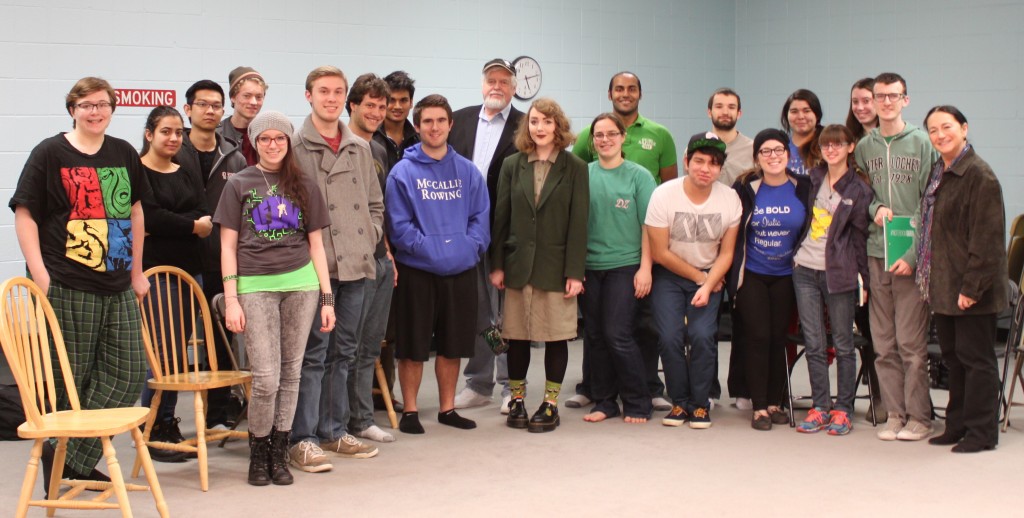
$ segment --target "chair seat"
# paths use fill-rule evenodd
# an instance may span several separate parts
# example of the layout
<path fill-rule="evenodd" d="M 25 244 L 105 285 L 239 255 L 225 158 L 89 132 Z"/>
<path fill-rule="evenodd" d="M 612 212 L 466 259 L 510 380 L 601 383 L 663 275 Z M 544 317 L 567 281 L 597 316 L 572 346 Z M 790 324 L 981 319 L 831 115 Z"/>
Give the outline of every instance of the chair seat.
<path fill-rule="evenodd" d="M 139 426 L 145 421 L 150 409 L 144 407 L 119 408 L 86 410 L 68 410 L 42 415 L 42 427 L 37 428 L 27 421 L 18 427 L 18 435 L 23 438 L 30 439 L 53 437 L 91 437 L 115 435 Z"/>
<path fill-rule="evenodd" d="M 251 372 L 245 371 L 202 371 L 198 372 L 188 372 L 165 376 L 159 381 L 152 377 L 147 383 L 151 389 L 158 390 L 183 391 L 198 391 L 231 386 L 250 382 L 252 378 Z"/>

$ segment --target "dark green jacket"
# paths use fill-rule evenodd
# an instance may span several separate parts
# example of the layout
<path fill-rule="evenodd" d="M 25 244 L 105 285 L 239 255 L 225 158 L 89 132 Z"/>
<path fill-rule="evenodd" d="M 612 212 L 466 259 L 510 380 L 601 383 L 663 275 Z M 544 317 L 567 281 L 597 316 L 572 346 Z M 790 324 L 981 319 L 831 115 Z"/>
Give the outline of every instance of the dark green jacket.
<path fill-rule="evenodd" d="M 534 204 L 534 168 L 524 153 L 513 154 L 504 160 L 499 176 L 490 254 L 492 270 L 504 270 L 506 287 L 520 289 L 528 284 L 545 291 L 564 292 L 567 277 L 583 281 L 587 248 L 587 226 L 589 210 L 589 180 L 587 164 L 570 152 L 561 150 L 552 165 L 541 192 L 539 203 Z"/>

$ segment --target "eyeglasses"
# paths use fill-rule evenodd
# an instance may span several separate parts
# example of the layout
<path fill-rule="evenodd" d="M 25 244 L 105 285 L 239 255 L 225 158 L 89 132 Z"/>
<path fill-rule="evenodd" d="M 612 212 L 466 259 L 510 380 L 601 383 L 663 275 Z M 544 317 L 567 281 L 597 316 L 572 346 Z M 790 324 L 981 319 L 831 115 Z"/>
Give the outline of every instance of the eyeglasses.
<path fill-rule="evenodd" d="M 758 153 L 763 157 L 769 157 L 773 155 L 778 156 L 783 156 L 787 152 L 787 148 L 783 147 L 779 147 L 775 148 L 764 148 L 760 149 Z"/>
<path fill-rule="evenodd" d="M 80 103 L 75 105 L 76 108 L 87 112 L 93 111 L 94 109 L 100 111 L 106 111 L 112 108 L 112 103 L 103 101 L 105 102 L 93 103 Z"/>
<path fill-rule="evenodd" d="M 191 104 L 192 108 L 197 108 L 201 110 L 205 110 L 220 111 L 224 109 L 224 103 L 209 103 L 205 101 L 196 101 Z"/>
<path fill-rule="evenodd" d="M 830 143 L 822 143 L 819 145 L 820 149 L 824 151 L 829 150 L 840 150 L 846 148 L 849 144 L 845 142 L 834 142 Z"/>
<path fill-rule="evenodd" d="M 614 139 L 619 137 L 623 135 L 623 132 L 611 131 L 613 132 L 601 133 L 597 133 L 593 134 L 593 139 L 595 140 Z"/>
<path fill-rule="evenodd" d="M 283 135 L 272 138 L 267 136 L 261 136 L 257 137 L 256 141 L 261 145 L 265 146 L 269 146 L 271 142 L 275 143 L 279 146 L 285 146 L 288 141 L 288 136 Z"/>
<path fill-rule="evenodd" d="M 876 102 L 883 102 L 886 100 L 893 103 L 899 101 L 906 95 L 902 93 L 876 93 L 872 95 Z"/>

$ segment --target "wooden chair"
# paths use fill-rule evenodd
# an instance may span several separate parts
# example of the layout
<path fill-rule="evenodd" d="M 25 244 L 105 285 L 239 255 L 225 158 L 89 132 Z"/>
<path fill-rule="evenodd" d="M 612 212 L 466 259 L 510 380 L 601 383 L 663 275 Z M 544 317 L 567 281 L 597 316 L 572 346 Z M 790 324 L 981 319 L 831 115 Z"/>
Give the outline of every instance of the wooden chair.
<path fill-rule="evenodd" d="M 123 517 L 132 517 L 127 491 L 150 490 L 161 518 L 170 515 L 139 426 L 145 421 L 148 409 L 138 407 L 82 410 L 62 334 L 52 307 L 39 287 L 32 280 L 17 276 L 0 285 L 0 341 L 18 386 L 27 421 L 18 428 L 19 437 L 34 440 L 15 515 L 20 518 L 26 516 L 29 506 L 47 507 L 47 515 L 52 517 L 56 509 L 120 509 Z M 111 478 L 110 482 L 62 480 L 68 438 L 97 438 L 101 441 Z M 144 469 L 149 486 L 126 485 L 110 437 L 128 431 L 134 439 L 139 460 Z M 45 441 L 51 437 L 58 439 L 51 478 L 48 482 L 48 500 L 30 500 L 37 475 Z M 70 410 L 57 411 L 57 385 L 54 375 L 54 360 L 66 390 Z M 101 494 L 88 500 L 75 500 L 84 490 L 101 490 Z M 71 487 L 62 495 L 58 495 L 62 485 Z M 106 502 L 113 496 L 117 502 Z"/>
<path fill-rule="evenodd" d="M 375 359 L 375 373 L 379 388 L 372 389 L 372 394 L 380 394 L 384 403 L 392 430 L 398 428 L 398 419 L 393 404 L 393 400 L 387 384 L 386 376 L 379 358 Z M 387 347 L 387 341 L 382 339 L 381 346 L 382 349 Z"/>
<path fill-rule="evenodd" d="M 235 430 L 214 430 L 206 428 L 205 409 L 208 389 L 244 385 L 248 396 L 253 376 L 250 372 L 218 369 L 213 336 L 211 312 L 199 285 L 190 275 L 178 268 L 170 266 L 159 266 L 148 269 L 145 273 L 155 286 L 141 302 L 144 340 L 148 362 L 153 374 L 147 385 L 155 391 L 146 421 L 144 436 L 148 447 L 196 453 L 199 465 L 200 485 L 203 492 L 208 490 L 207 442 L 218 441 L 226 437 L 246 438 L 248 433 Z M 180 443 L 151 441 L 150 437 L 163 391 L 194 392 L 196 435 Z M 203 371 L 200 350 L 204 347 L 209 369 Z M 188 362 L 188 347 L 193 346 L 194 360 L 191 366 Z M 131 476 L 138 476 L 141 461 L 137 459 Z M 194 341 L 187 331 L 190 327 L 197 337 Z M 201 325 L 197 325 L 197 318 L 201 320 Z"/>

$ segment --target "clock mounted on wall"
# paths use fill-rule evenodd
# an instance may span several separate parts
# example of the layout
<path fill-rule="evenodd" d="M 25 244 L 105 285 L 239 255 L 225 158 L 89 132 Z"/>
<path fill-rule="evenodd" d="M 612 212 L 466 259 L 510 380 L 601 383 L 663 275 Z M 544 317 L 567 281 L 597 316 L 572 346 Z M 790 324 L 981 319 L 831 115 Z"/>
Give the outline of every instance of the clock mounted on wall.
<path fill-rule="evenodd" d="M 521 100 L 528 100 L 533 98 L 539 93 L 542 82 L 542 72 L 539 64 L 534 58 L 527 56 L 521 56 L 512 61 L 517 80 L 517 84 L 515 93 L 515 97 Z"/>

